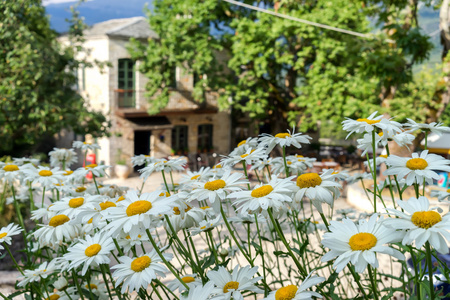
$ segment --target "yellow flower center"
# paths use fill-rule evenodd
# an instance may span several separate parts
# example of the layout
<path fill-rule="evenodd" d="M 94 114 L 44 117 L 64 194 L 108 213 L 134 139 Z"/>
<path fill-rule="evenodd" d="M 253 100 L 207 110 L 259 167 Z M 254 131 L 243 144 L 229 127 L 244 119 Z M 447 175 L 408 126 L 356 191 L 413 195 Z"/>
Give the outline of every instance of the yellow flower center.
<path fill-rule="evenodd" d="M 87 145 L 91 145 L 91 143 L 87 142 L 83 142 L 83 144 Z"/>
<path fill-rule="evenodd" d="M 69 206 L 72 208 L 76 208 L 82 206 L 84 202 L 84 198 L 80 197 L 78 198 L 74 198 L 69 201 Z"/>
<path fill-rule="evenodd" d="M 182 281 L 186 283 L 190 283 L 195 281 L 195 278 L 190 276 L 186 276 L 182 278 Z"/>
<path fill-rule="evenodd" d="M 420 212 L 416 212 L 412 215 L 411 220 L 415 226 L 422 228 L 427 229 L 433 226 L 441 221 L 442 219 L 441 215 L 438 212 L 434 211 L 418 211 Z"/>
<path fill-rule="evenodd" d="M 204 207 L 199 207 L 204 210 L 206 209 L 209 209 L 211 207 L 207 206 L 202 206 Z"/>
<path fill-rule="evenodd" d="M 151 259 L 147 256 L 143 256 L 133 260 L 131 264 L 131 269 L 135 272 L 141 272 L 145 269 L 150 266 L 151 262 Z"/>
<path fill-rule="evenodd" d="M 117 200 L 116 202 L 119 202 L 125 200 L 125 197 L 124 196 L 120 196 Z"/>
<path fill-rule="evenodd" d="M 321 184 L 322 182 L 322 180 L 320 176 L 316 173 L 306 173 L 299 176 L 298 175 L 297 182 L 297 186 L 299 186 L 301 188 L 308 188 L 317 186 Z"/>
<path fill-rule="evenodd" d="M 385 134 L 382 132 L 380 132 L 377 134 L 381 137 Z"/>
<path fill-rule="evenodd" d="M 380 122 L 382 120 L 371 120 L 364 118 L 360 118 L 356 120 L 359 122 L 365 122 L 370 125 L 375 124 Z"/>
<path fill-rule="evenodd" d="M 86 284 L 85 286 L 88 290 L 89 288 L 90 285 L 91 290 L 96 289 L 98 289 L 97 285 L 96 285 L 92 283 L 89 285 Z"/>
<path fill-rule="evenodd" d="M 5 233 L 0 233 L 0 239 L 5 238 L 3 237 L 7 236 L 7 232 L 3 232 Z"/>
<path fill-rule="evenodd" d="M 168 192 L 163 193 L 165 192 L 163 192 L 159 194 L 160 197 L 165 196 L 165 197 L 169 197 L 170 195 L 170 193 Z"/>
<path fill-rule="evenodd" d="M 219 179 L 217 180 L 216 180 L 205 183 L 204 188 L 210 190 L 210 191 L 214 191 L 225 187 L 226 185 L 225 181 L 220 179 Z"/>
<path fill-rule="evenodd" d="M 293 285 L 288 285 L 288 286 L 278 289 L 276 293 L 275 294 L 275 300 L 289 300 L 293 299 L 296 295 L 298 288 L 297 286 Z"/>
<path fill-rule="evenodd" d="M 246 140 L 242 140 L 242 141 L 238 143 L 237 147 L 244 145 L 246 142 Z"/>
<path fill-rule="evenodd" d="M 378 157 L 383 158 L 387 158 L 388 157 L 387 153 L 386 155 L 381 155 Z"/>
<path fill-rule="evenodd" d="M 283 138 L 290 137 L 292 136 L 288 133 L 279 133 L 274 136 L 277 138 Z"/>
<path fill-rule="evenodd" d="M 134 216 L 134 215 L 146 213 L 148 211 L 152 208 L 152 206 L 151 202 L 144 200 L 138 200 L 138 201 L 131 203 L 127 208 L 126 212 L 128 216 Z"/>
<path fill-rule="evenodd" d="M 291 161 L 287 161 L 287 165 L 291 165 L 293 163 Z"/>
<path fill-rule="evenodd" d="M 57 215 L 51 218 L 49 222 L 49 226 L 56 227 L 60 226 L 69 221 L 70 221 L 69 217 L 63 214 L 59 215 Z"/>
<path fill-rule="evenodd" d="M 105 201 L 107 202 L 101 203 L 99 204 L 101 208 L 101 210 L 103 210 L 107 209 L 111 207 L 116 207 L 116 204 L 110 201 Z"/>
<path fill-rule="evenodd" d="M 86 166 L 85 165 L 85 169 L 94 168 L 98 166 L 97 164 L 90 164 Z"/>
<path fill-rule="evenodd" d="M 90 218 L 87 223 L 90 224 L 92 224 L 93 220 L 93 218 Z"/>
<path fill-rule="evenodd" d="M 244 154 L 239 157 L 244 158 L 248 156 L 248 154 Z"/>
<path fill-rule="evenodd" d="M 86 191 L 86 188 L 82 186 L 78 187 L 74 190 L 78 193 L 82 193 L 82 192 Z"/>
<path fill-rule="evenodd" d="M 7 165 L 3 167 L 3 170 L 7 172 L 18 171 L 19 169 L 20 168 L 16 165 L 12 165 L 14 164 L 11 165 Z"/>
<path fill-rule="evenodd" d="M 191 176 L 191 180 L 195 180 L 199 178 L 200 176 L 201 175 L 196 175 L 192 177 Z"/>
<path fill-rule="evenodd" d="M 60 298 L 60 296 L 56 294 L 52 294 L 54 295 L 50 295 L 47 299 L 46 297 L 45 300 L 56 300 Z"/>
<path fill-rule="evenodd" d="M 174 207 L 173 210 L 175 215 L 180 215 L 181 212 L 180 211 L 178 207 Z"/>
<path fill-rule="evenodd" d="M 257 198 L 263 197 L 269 194 L 273 191 L 273 187 L 270 185 L 265 185 L 255 189 L 251 192 L 251 196 Z"/>
<path fill-rule="evenodd" d="M 446 192 L 449 193 L 450 193 L 450 187 L 449 190 L 448 188 Z"/>
<path fill-rule="evenodd" d="M 66 176 L 70 175 L 74 172 L 71 170 L 66 170 L 64 174 L 62 175 Z"/>
<path fill-rule="evenodd" d="M 349 243 L 350 246 L 353 251 L 355 251 L 362 250 L 360 251 L 368 250 L 372 248 L 376 245 L 377 241 L 377 239 L 374 235 L 370 233 L 363 232 L 354 235 L 350 238 Z"/>
<path fill-rule="evenodd" d="M 86 256 L 91 257 L 96 255 L 100 252 L 101 248 L 101 245 L 99 244 L 93 244 L 86 248 L 85 253 Z"/>
<path fill-rule="evenodd" d="M 223 290 L 224 293 L 228 293 L 230 289 L 232 289 L 237 290 L 239 286 L 239 282 L 233 281 L 228 282 L 224 287 Z"/>
<path fill-rule="evenodd" d="M 222 165 L 220 164 L 218 164 L 214 166 L 213 169 L 220 168 L 222 168 Z"/>
<path fill-rule="evenodd" d="M 206 229 L 206 226 L 203 226 L 199 228 L 202 230 Z"/>
<path fill-rule="evenodd" d="M 413 159 L 409 159 L 406 164 L 406 167 L 412 170 L 424 170 L 428 165 L 427 161 L 425 159 L 419 158 L 411 158 Z"/>
<path fill-rule="evenodd" d="M 54 174 L 49 170 L 42 170 L 38 173 L 40 176 L 47 177 L 51 176 Z"/>

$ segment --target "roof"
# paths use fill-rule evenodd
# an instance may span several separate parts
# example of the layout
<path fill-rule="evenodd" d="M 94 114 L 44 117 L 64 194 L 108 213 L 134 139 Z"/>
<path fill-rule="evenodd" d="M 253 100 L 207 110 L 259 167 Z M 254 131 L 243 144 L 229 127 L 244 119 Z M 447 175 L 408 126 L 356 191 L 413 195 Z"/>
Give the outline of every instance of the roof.
<path fill-rule="evenodd" d="M 150 27 L 147 19 L 143 17 L 133 17 L 131 18 L 114 19 L 94 24 L 94 25 L 84 31 L 83 34 L 86 36 L 105 35 L 117 37 L 134 38 L 158 38 L 158 36 Z"/>

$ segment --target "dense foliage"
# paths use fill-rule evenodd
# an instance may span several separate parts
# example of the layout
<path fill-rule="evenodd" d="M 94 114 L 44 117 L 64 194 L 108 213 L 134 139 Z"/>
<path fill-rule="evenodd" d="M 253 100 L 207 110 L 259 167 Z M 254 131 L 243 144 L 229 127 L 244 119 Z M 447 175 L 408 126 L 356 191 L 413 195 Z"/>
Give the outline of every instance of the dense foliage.
<path fill-rule="evenodd" d="M 152 97 L 150 112 L 155 114 L 167 105 L 170 89 L 174 83 L 173 68 L 177 66 L 196 76 L 194 92 L 195 101 L 202 103 L 204 93 L 211 90 L 220 92 L 219 104 L 222 109 L 231 105 L 255 118 L 270 118 L 273 132 L 278 132 L 285 127 L 280 120 L 299 121 L 302 130 L 314 128 L 321 122 L 339 123 L 346 116 L 358 117 L 365 114 L 382 104 L 385 112 L 395 115 L 404 102 L 416 102 L 416 98 L 424 99 L 428 106 L 434 99 L 427 96 L 430 91 L 415 90 L 405 98 L 405 90 L 411 90 L 411 84 L 418 85 L 413 76 L 412 67 L 426 60 L 432 47 L 427 34 L 420 30 L 417 13 L 419 4 L 430 5 L 429 1 L 303 1 L 258 1 L 258 5 L 283 14 L 362 33 L 371 34 L 372 38 L 361 38 L 315 27 L 254 11 L 224 2 L 191 0 L 187 1 L 154 0 L 154 9 L 148 12 L 150 26 L 161 37 L 144 42 L 133 41 L 129 49 L 134 58 L 144 60 L 140 70 L 150 79 L 147 87 L 148 95 Z M 407 112 L 416 112 L 415 107 Z M 244 3 L 255 4 L 252 0 Z"/>
<path fill-rule="evenodd" d="M 65 128 L 72 129 L 75 133 L 100 135 L 106 133 L 105 118 L 102 114 L 90 110 L 85 101 L 76 91 L 77 78 L 76 74 L 81 62 L 74 58 L 77 49 L 62 46 L 57 40 L 57 33 L 51 29 L 41 1 L 35 0 L 22 0 L 18 1 L 0 1 L 0 125 L 0 152 L 5 154 L 14 152 L 19 149 L 25 149 L 35 145 L 45 136 L 54 134 Z M 70 33 L 76 33 L 78 24 L 75 19 Z"/>

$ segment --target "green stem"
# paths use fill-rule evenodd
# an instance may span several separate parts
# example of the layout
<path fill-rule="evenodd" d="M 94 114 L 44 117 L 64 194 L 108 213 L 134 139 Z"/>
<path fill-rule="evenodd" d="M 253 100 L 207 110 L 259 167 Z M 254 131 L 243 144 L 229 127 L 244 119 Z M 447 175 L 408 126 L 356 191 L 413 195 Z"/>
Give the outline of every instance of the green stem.
<path fill-rule="evenodd" d="M 264 251 L 262 242 L 261 235 L 257 218 L 257 214 L 254 214 L 256 227 L 257 229 L 259 241 L 259 244 L 261 248 L 261 256 L 263 268 L 263 279 L 262 279 L 264 286 L 264 296 L 267 297 L 269 293 L 270 290 L 269 287 L 266 282 L 266 269 L 265 264 Z"/>
<path fill-rule="evenodd" d="M 329 229 L 329 225 L 327 220 L 323 213 L 319 213 L 322 219 L 322 220 L 324 223 L 327 229 L 327 231 L 331 231 Z"/>
<path fill-rule="evenodd" d="M 215 248 L 215 244 L 212 236 L 211 231 L 207 231 L 209 232 L 205 232 L 205 233 L 207 237 L 207 241 L 209 236 L 209 239 L 211 241 L 207 243 L 209 244 L 210 242 L 211 245 L 211 250 L 214 256 L 216 264 L 217 266 L 219 263 L 219 261 L 217 253 Z"/>
<path fill-rule="evenodd" d="M 168 262 L 161 252 L 153 238 L 151 234 L 150 233 L 149 229 L 146 229 L 147 236 L 148 236 L 151 243 L 153 247 L 160 257 L 164 263 L 172 273 L 187 290 L 189 291 L 189 287 L 187 285 L 180 277 Z"/>
<path fill-rule="evenodd" d="M 371 282 L 373 295 L 374 295 L 374 299 L 378 299 L 378 295 L 377 288 L 376 280 L 375 276 L 372 271 L 372 267 L 369 265 L 368 264 L 368 269 L 369 277 Z"/>
<path fill-rule="evenodd" d="M 42 195 L 41 208 L 45 207 L 44 206 L 45 194 L 46 186 L 45 188 L 44 186 Z"/>
<path fill-rule="evenodd" d="M 363 295 L 364 299 L 368 299 L 368 298 L 364 290 L 364 288 L 361 283 L 360 277 L 358 276 L 353 268 L 350 263 L 347 265 L 354 279 L 358 286 L 360 291 Z"/>
<path fill-rule="evenodd" d="M 273 216 L 271 207 L 268 210 L 269 216 L 274 227 L 283 243 L 288 251 L 289 254 L 293 260 L 302 275 L 305 277 L 308 275 L 306 271 L 295 256 L 286 240 L 279 223 L 278 222 Z"/>
<path fill-rule="evenodd" d="M 249 190 L 251 189 L 250 185 L 249 176 L 248 178 L 247 168 L 245 160 L 242 161 L 245 176 L 246 178 L 249 182 L 247 183 L 248 189 Z"/>
<path fill-rule="evenodd" d="M 421 291 L 419 281 L 419 277 L 420 275 L 417 267 L 417 263 L 415 254 L 412 246 L 409 246 L 410 253 L 414 268 L 414 281 L 416 289 L 417 297 L 418 300 L 421 300 Z"/>
<path fill-rule="evenodd" d="M 15 265 L 19 272 L 24 276 L 24 274 L 21 268 L 18 264 L 10 250 L 7 244 L 5 242 L 3 243 L 6 249 Z"/>
<path fill-rule="evenodd" d="M 94 183 L 97 191 L 100 196 L 100 192 L 96 181 L 96 177 L 93 173 L 92 171 L 91 171 L 93 178 Z"/>
<path fill-rule="evenodd" d="M 164 170 L 161 171 L 163 179 L 166 189 L 166 190 L 169 194 L 170 196 L 170 191 L 168 186 L 167 181 L 166 179 Z"/>
<path fill-rule="evenodd" d="M 77 275 L 74 269 L 73 268 L 72 273 L 73 279 L 76 285 L 77 289 L 78 292 L 82 300 L 84 300 L 84 298 L 81 286 L 80 286 Z M 106 284 L 106 281 L 105 282 Z"/>
<path fill-rule="evenodd" d="M 163 284 L 160 280 L 156 279 L 153 280 L 157 283 L 157 284 L 161 286 L 165 289 L 174 297 L 176 297 L 173 299 L 177 299 L 179 300 L 179 297 L 175 295 L 173 291 L 172 291 Z"/>
<path fill-rule="evenodd" d="M 287 165 L 286 156 L 286 150 L 284 145 L 282 148 L 283 158 L 285 169 L 286 178 L 288 178 L 290 174 L 289 169 Z"/>
<path fill-rule="evenodd" d="M 433 272 L 432 257 L 432 252 L 431 247 L 429 242 L 428 241 L 425 243 L 426 251 L 426 259 L 428 268 L 429 278 L 430 295 L 430 299 L 434 300 L 435 298 L 435 293 L 433 281 Z"/>
<path fill-rule="evenodd" d="M 254 266 L 253 262 L 248 256 L 238 241 L 234 233 L 234 230 L 232 230 L 230 225 L 227 219 L 224 211 L 222 205 L 221 208 L 221 214 L 227 228 L 231 236 L 235 243 L 238 247 L 241 252 L 252 267 Z"/>
<path fill-rule="evenodd" d="M 112 299 L 113 299 L 111 291 L 109 285 L 106 274 L 104 267 L 105 267 L 104 264 L 100 264 L 100 267 L 102 274 L 104 282 L 107 288 L 108 294 L 111 300 Z"/>

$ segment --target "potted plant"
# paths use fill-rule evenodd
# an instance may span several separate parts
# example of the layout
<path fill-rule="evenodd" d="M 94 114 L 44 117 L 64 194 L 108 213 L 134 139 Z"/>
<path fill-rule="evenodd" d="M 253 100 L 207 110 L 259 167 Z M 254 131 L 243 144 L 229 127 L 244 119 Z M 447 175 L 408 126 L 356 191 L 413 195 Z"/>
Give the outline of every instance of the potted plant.
<path fill-rule="evenodd" d="M 121 179 L 126 179 L 130 175 L 131 171 L 130 167 L 126 164 L 126 160 L 123 156 L 122 151 L 121 149 L 118 149 L 117 159 L 116 160 L 116 164 L 114 167 L 114 171 L 117 177 Z"/>

